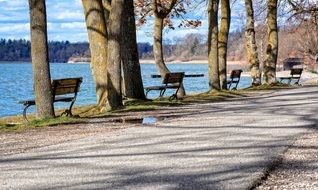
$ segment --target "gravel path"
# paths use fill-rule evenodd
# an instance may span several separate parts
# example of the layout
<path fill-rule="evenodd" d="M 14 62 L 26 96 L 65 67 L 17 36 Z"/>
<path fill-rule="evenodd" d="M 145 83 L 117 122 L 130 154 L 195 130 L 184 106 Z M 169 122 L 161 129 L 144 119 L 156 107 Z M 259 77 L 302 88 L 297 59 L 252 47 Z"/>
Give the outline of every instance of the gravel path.
<path fill-rule="evenodd" d="M 266 180 L 262 182 L 262 184 L 255 189 L 260 190 L 272 190 L 276 189 L 301 190 L 299 189 L 313 190 L 318 189 L 318 132 L 313 132 L 315 133 L 305 135 L 298 138 L 292 146 L 285 153 L 282 158 L 282 164 L 278 165 L 276 169 L 271 172 Z"/>
<path fill-rule="evenodd" d="M 30 131 L 24 134 L 0 135 L 0 183 L 1 189 L 179 189 L 249 189 L 261 184 L 257 189 L 317 189 L 317 129 L 318 113 L 316 113 L 318 100 L 318 87 L 304 88 L 280 91 L 253 98 L 238 99 L 224 102 L 189 105 L 176 108 L 169 108 L 156 112 L 134 113 L 133 117 L 159 116 L 168 118 L 151 125 L 127 124 L 123 125 L 111 122 L 107 119 L 95 119 L 89 124 L 51 128 L 41 141 L 41 135 L 46 134 L 45 130 L 40 132 Z M 120 117 L 132 117 L 131 115 L 123 115 Z M 30 145 L 20 145 L 29 141 Z M 285 186 L 291 181 L 293 182 L 291 186 Z M 267 181 L 260 180 L 267 176 Z M 40 148 L 36 148 L 39 140 Z M 265 175 L 271 170 L 270 176 Z M 277 167 L 278 162 L 283 164 Z M 14 153 L 25 152 L 21 154 Z"/>
<path fill-rule="evenodd" d="M 0 133 L 0 155 L 7 155 L 20 153 L 27 152 L 36 148 L 48 146 L 61 143 L 83 138 L 103 133 L 108 133 L 119 130 L 130 126 L 128 125 L 121 125 L 113 123 L 105 128 L 105 123 L 98 123 L 94 122 L 96 123 L 92 123 L 73 125 L 69 125 L 49 127 L 44 128 L 40 129 L 35 129 L 29 130 L 22 132 L 4 133 Z"/>

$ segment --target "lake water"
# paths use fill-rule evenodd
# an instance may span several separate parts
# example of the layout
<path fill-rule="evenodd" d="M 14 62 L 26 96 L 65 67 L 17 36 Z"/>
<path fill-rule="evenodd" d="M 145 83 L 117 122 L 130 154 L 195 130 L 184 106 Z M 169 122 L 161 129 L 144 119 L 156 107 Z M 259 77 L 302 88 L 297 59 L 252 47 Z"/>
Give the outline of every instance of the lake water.
<path fill-rule="evenodd" d="M 18 101 L 30 99 L 33 99 L 34 95 L 33 90 L 33 84 L 32 67 L 31 63 L 0 63 L 0 117 L 21 114 L 23 109 L 23 105 L 18 103 Z M 90 69 L 89 64 L 77 64 L 55 63 L 50 64 L 52 79 L 71 77 L 83 77 L 83 82 L 75 104 L 76 105 L 94 104 L 96 101 L 95 92 L 95 88 Z M 169 69 L 176 72 L 182 71 L 188 74 L 204 74 L 204 77 L 192 78 L 184 78 L 184 85 L 187 93 L 189 94 L 193 93 L 204 92 L 208 90 L 208 79 L 207 74 L 208 68 L 207 64 L 168 64 Z M 142 64 L 141 67 L 144 86 L 160 85 L 162 81 L 158 78 L 151 78 L 150 74 L 157 74 L 156 69 L 154 64 Z M 249 77 L 242 77 L 238 88 L 246 87 L 250 85 L 251 81 Z M 153 91 L 148 94 L 148 98 L 153 98 L 158 97 L 158 91 Z M 55 103 L 55 107 L 61 108 L 62 107 L 68 107 L 69 104 Z M 166 91 L 167 95 L 174 93 L 171 91 Z M 34 108 L 29 108 L 30 112 L 34 111 Z"/>

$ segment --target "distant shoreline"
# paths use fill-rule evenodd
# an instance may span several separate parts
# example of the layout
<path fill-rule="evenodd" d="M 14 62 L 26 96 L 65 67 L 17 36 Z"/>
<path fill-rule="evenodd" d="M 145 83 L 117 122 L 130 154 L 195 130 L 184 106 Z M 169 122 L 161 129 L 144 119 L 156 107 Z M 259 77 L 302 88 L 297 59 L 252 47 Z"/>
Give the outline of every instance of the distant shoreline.
<path fill-rule="evenodd" d="M 178 60 L 175 60 L 171 61 L 165 61 L 166 64 L 208 64 L 208 60 L 196 60 L 184 61 Z M 140 64 L 155 64 L 155 60 L 153 59 L 141 59 L 139 60 Z M 13 63 L 31 63 L 31 61 L 0 61 L 0 64 Z M 227 64 L 230 65 L 234 65 L 232 64 L 239 65 L 245 65 L 245 61 L 228 61 Z M 82 61 L 76 62 L 76 61 L 74 62 L 67 62 L 67 64 L 89 64 L 89 62 Z M 49 62 L 52 63 L 59 63 L 57 62 Z"/>
<path fill-rule="evenodd" d="M 178 60 L 175 60 L 171 61 L 165 61 L 166 64 L 208 64 L 208 60 L 196 60 L 184 61 Z M 155 64 L 155 60 L 153 59 L 141 59 L 139 60 L 140 64 Z M 244 65 L 245 61 L 228 61 L 227 64 L 230 65 Z M 70 64 L 87 64 L 90 62 L 67 62 Z"/>

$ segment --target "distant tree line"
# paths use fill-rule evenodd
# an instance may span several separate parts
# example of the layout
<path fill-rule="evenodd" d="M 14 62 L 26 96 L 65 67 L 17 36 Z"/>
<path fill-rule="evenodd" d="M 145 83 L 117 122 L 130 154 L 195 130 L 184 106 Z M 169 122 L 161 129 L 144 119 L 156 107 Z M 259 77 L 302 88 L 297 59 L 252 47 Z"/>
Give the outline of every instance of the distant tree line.
<path fill-rule="evenodd" d="M 72 43 L 68 41 L 48 41 L 49 57 L 50 62 L 60 63 L 64 63 L 68 61 L 72 57 L 86 57 L 84 58 L 90 57 L 89 44 L 86 42 Z M 31 61 L 31 45 L 30 41 L 23 39 L 7 39 L 9 40 L 4 39 L 0 39 L 0 61 Z M 139 58 L 143 58 L 151 56 L 152 51 L 152 45 L 148 43 L 138 43 Z"/>
<path fill-rule="evenodd" d="M 85 43 L 71 43 L 68 41 L 60 41 L 62 42 L 55 41 L 51 41 L 48 43 L 49 49 L 49 56 L 50 62 L 67 62 L 71 56 L 81 56 L 85 57 L 89 56 L 89 50 L 88 43 L 84 42 Z M 30 41 L 23 39 L 15 40 L 7 39 L 9 40 L 4 39 L 0 39 L 0 61 L 30 61 L 31 59 L 30 54 L 31 56 L 31 45 Z"/>
<path fill-rule="evenodd" d="M 21 39 L 19 40 L 10 40 L 0 39 L 0 60 L 3 61 L 30 61 L 30 53 L 31 49 L 30 42 L 26 40 Z"/>
<path fill-rule="evenodd" d="M 190 33 L 183 37 L 180 37 L 169 40 L 170 39 L 165 40 L 163 44 L 164 55 L 168 61 L 177 60 L 185 61 L 193 59 L 207 59 L 206 36 L 202 34 L 194 34 Z M 90 57 L 89 44 L 86 42 L 72 43 L 68 41 L 49 41 L 48 44 L 49 52 L 49 56 L 50 62 L 60 63 L 64 63 L 68 61 L 72 57 L 82 57 L 86 58 Z M 0 39 L 0 61 L 30 61 L 31 45 L 30 41 L 23 39 L 7 39 Z M 153 47 L 150 43 L 146 42 L 142 42 L 138 44 L 139 59 L 153 59 Z M 236 32 L 234 36 L 238 36 L 242 37 L 242 33 Z M 236 41 L 238 38 L 234 38 L 229 41 Z M 244 57 L 244 55 L 240 55 L 240 59 Z"/>

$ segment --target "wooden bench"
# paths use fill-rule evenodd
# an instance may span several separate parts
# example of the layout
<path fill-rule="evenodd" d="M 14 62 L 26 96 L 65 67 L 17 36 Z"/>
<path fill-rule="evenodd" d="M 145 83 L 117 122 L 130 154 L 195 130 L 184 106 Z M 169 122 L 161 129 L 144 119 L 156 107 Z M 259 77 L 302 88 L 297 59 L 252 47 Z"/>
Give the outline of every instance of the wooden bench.
<path fill-rule="evenodd" d="M 281 81 L 279 82 L 284 82 L 282 81 L 287 80 L 289 85 L 291 84 L 292 80 L 296 80 L 297 81 L 293 84 L 295 84 L 299 85 L 299 80 L 300 80 L 303 69 L 304 68 L 292 68 L 290 71 L 290 76 L 286 77 L 281 77 L 277 78 Z"/>
<path fill-rule="evenodd" d="M 175 93 L 169 97 L 169 101 L 173 100 L 174 99 L 178 100 L 177 94 L 182 84 L 184 76 L 185 75 L 184 72 L 175 72 L 173 73 L 169 73 L 165 74 L 163 81 L 161 86 L 153 86 L 145 87 L 146 93 L 146 97 L 150 91 L 155 90 L 160 91 L 159 96 L 159 97 L 163 97 L 164 94 L 167 89 L 176 89 Z"/>
<path fill-rule="evenodd" d="M 65 110 L 61 115 L 65 114 L 67 116 L 72 116 L 72 109 L 73 105 L 75 102 L 77 94 L 78 93 L 80 88 L 80 84 L 82 83 L 82 77 L 78 78 L 69 78 L 59 79 L 53 80 L 51 84 L 52 92 L 53 103 L 56 102 L 71 102 L 69 109 Z M 35 100 L 25 100 L 18 102 L 25 106 L 23 112 L 23 118 L 27 121 L 28 121 L 26 116 L 27 110 L 30 106 L 35 105 Z"/>
<path fill-rule="evenodd" d="M 230 79 L 227 81 L 228 89 L 231 90 L 231 86 L 234 85 L 235 85 L 232 89 L 232 90 L 236 90 L 240 80 L 241 74 L 244 71 L 240 70 L 232 70 L 230 75 Z"/>

